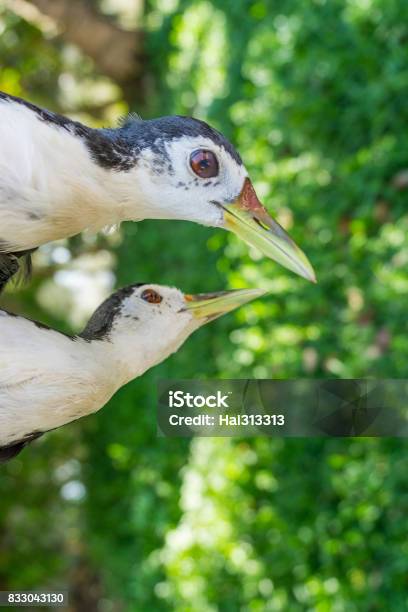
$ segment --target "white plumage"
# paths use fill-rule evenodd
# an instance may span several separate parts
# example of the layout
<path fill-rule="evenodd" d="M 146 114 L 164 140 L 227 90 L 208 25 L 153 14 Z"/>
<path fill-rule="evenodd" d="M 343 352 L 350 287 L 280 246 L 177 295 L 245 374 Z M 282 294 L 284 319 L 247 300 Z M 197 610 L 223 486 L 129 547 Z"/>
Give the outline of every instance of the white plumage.
<path fill-rule="evenodd" d="M 143 146 L 134 155 L 134 166 L 123 171 L 115 155 L 110 168 L 108 159 L 103 167 L 92 155 L 92 146 L 87 146 L 92 138 L 102 137 L 97 130 L 89 131 L 89 139 L 77 135 L 73 121 L 64 127 L 57 122 L 47 121 L 26 105 L 0 98 L 0 240 L 6 241 L 11 251 L 26 250 L 54 240 L 74 235 L 85 229 L 96 230 L 128 220 L 141 220 L 145 218 L 187 219 L 208 225 L 223 225 L 223 211 L 211 204 L 210 199 L 232 200 L 241 190 L 246 174 L 245 168 L 234 160 L 225 149 L 205 136 L 184 136 L 182 124 L 177 138 L 160 140 L 159 134 L 146 138 L 142 133 L 143 122 L 135 122 L 136 132 L 139 124 Z M 188 166 L 188 155 L 196 149 L 210 147 L 215 150 L 222 162 L 222 177 L 219 184 L 209 189 L 203 185 L 206 181 L 198 181 Z M 106 149 L 115 147 L 108 130 L 104 136 Z M 132 148 L 129 142 L 128 158 L 132 158 Z M 161 147 L 154 151 L 156 140 Z M 171 174 L 168 169 L 169 164 L 173 169 Z"/>
<path fill-rule="evenodd" d="M 95 312 L 82 334 L 73 338 L 21 317 L 0 311 L 0 460 L 12 457 L 33 437 L 100 409 L 120 387 L 163 360 L 176 351 L 192 332 L 205 323 L 264 293 L 259 290 L 244 290 L 196 296 L 186 296 L 178 289 L 154 285 L 135 285 L 118 291 L 105 301 Z"/>
<path fill-rule="evenodd" d="M 270 217 L 257 198 L 240 157 L 231 144 L 218 132 L 203 122 L 187 117 L 167 117 L 146 121 L 131 118 L 117 129 L 93 129 L 0 92 L 0 289 L 15 272 L 22 253 L 54 240 L 72 236 L 86 229 L 94 231 L 129 220 L 154 219 L 179 219 L 229 229 L 277 261 L 309 279 L 315 279 L 310 263 L 278 224 Z"/>
<path fill-rule="evenodd" d="M 0 345 L 0 446 L 5 446 L 23 438 L 31 433 L 41 431 L 42 424 L 47 423 L 47 428 L 51 429 L 93 410 L 99 400 L 101 405 L 107 401 L 114 391 L 113 381 L 108 380 L 113 366 L 107 361 L 108 353 L 100 350 L 102 344 L 88 343 L 81 339 L 73 340 L 53 330 L 36 327 L 31 321 L 1 312 L 0 317 L 1 340 Z"/>
<path fill-rule="evenodd" d="M 0 100 L 0 239 L 6 243 L 9 251 L 19 251 L 32 248 L 53 240 L 73 235 L 87 228 L 99 229 L 104 225 L 114 224 L 122 219 L 118 194 L 110 194 L 104 187 L 106 180 L 104 170 L 98 168 L 91 160 L 83 141 L 61 128 L 54 127 L 38 119 L 31 110 L 22 105 Z"/>

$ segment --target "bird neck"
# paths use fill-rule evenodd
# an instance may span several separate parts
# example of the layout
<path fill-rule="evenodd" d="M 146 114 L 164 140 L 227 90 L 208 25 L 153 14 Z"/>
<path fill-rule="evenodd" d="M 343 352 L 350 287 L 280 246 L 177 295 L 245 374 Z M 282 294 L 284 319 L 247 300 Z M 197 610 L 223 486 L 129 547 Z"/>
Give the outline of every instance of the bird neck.
<path fill-rule="evenodd" d="M 89 139 L 79 138 L 74 138 L 72 143 L 75 153 L 69 156 L 69 161 L 61 159 L 56 159 L 57 168 L 52 169 L 55 176 L 61 176 L 65 178 L 63 189 L 58 188 L 62 200 L 68 207 L 68 212 L 72 214 L 75 209 L 80 213 L 80 222 L 83 226 L 85 220 L 87 228 L 96 231 L 106 226 L 117 225 L 126 220 L 142 220 L 148 215 L 139 186 L 139 173 L 131 152 L 128 147 L 125 154 L 125 147 L 120 148 L 122 164 L 118 158 L 115 139 L 106 135 L 104 130 L 89 130 Z"/>
<path fill-rule="evenodd" d="M 196 329 L 196 324 L 189 326 L 180 326 L 179 330 L 175 324 L 172 329 L 163 330 L 158 325 L 156 329 L 148 328 L 141 328 L 132 332 L 125 326 L 120 330 L 115 330 L 111 335 L 104 339 L 90 341 L 91 349 L 97 360 L 105 363 L 105 367 L 109 370 L 109 375 L 114 381 L 116 389 L 138 377 L 151 368 L 165 360 L 169 356 L 178 350 L 192 332 Z"/>
<path fill-rule="evenodd" d="M 64 185 L 69 201 L 78 203 L 81 207 L 81 220 L 82 224 L 85 216 L 90 217 L 86 227 L 96 231 L 106 226 L 117 225 L 126 220 L 138 221 L 156 216 L 152 202 L 146 201 L 143 175 L 146 171 L 144 165 L 140 164 L 133 146 L 121 137 L 120 129 L 114 130 L 92 129 L 87 128 L 87 138 L 75 138 L 73 145 L 79 145 L 77 153 L 70 156 L 69 163 L 64 162 L 64 167 L 55 172 L 56 176 L 65 176 L 67 180 Z"/>
<path fill-rule="evenodd" d="M 74 235 L 86 229 L 96 231 L 106 226 L 118 224 L 125 220 L 141 220 L 145 218 L 167 218 L 167 211 L 161 210 L 156 191 L 153 197 L 148 196 L 153 178 L 149 170 L 151 148 L 160 136 L 160 130 L 151 130 L 148 122 L 137 122 L 131 134 L 125 127 L 114 129 L 94 129 L 11 96 L 0 95 L 1 118 L 0 125 L 0 139 L 3 145 L 0 151 L 0 164 L 7 194 L 11 194 L 18 205 L 20 197 L 25 211 L 28 201 L 32 210 L 32 217 L 36 219 L 36 235 L 31 231 L 25 236 L 21 236 L 15 250 L 22 250 L 50 241 Z M 5 224 L 12 231 L 12 220 Z"/>
<path fill-rule="evenodd" d="M 132 170 L 115 172 L 113 171 L 105 171 L 101 174 L 99 174 L 98 185 L 103 186 L 104 193 L 103 197 L 105 202 L 104 208 L 106 211 L 106 216 L 114 216 L 114 220 L 105 225 L 118 224 L 124 221 L 140 221 L 147 218 L 154 218 L 154 211 L 149 203 L 145 200 L 140 179 L 140 170 L 135 166 Z"/>

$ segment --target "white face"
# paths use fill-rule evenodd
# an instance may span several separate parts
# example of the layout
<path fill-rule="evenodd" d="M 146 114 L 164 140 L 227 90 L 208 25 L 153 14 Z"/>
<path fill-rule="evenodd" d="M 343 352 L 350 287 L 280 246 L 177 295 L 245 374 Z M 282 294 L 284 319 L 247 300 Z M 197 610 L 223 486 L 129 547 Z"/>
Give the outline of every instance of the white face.
<path fill-rule="evenodd" d="M 121 378 L 122 382 L 134 378 L 165 359 L 179 348 L 192 332 L 205 324 L 264 294 L 264 291 L 256 289 L 245 289 L 193 295 L 184 294 L 178 289 L 155 284 L 132 285 L 119 290 L 107 299 L 94 313 L 81 335 L 86 341 L 95 341 L 94 346 L 100 347 L 104 354 L 108 352 L 109 358 L 119 365 L 118 372 L 122 372 Z"/>
<path fill-rule="evenodd" d="M 245 167 L 237 162 L 226 149 L 204 136 L 183 136 L 163 143 L 165 154 L 155 153 L 150 149 L 144 150 L 134 171 L 137 175 L 136 179 L 144 201 L 149 207 L 149 218 L 159 218 L 189 220 L 205 225 L 220 227 L 224 225 L 224 210 L 214 202 L 225 204 L 229 203 L 241 193 L 247 173 Z M 204 165 L 208 164 L 208 168 L 201 168 L 200 161 L 205 156 Z"/>
<path fill-rule="evenodd" d="M 204 323 L 199 321 L 189 312 L 185 311 L 185 301 L 183 293 L 179 289 L 153 284 L 147 284 L 135 288 L 132 294 L 125 298 L 119 308 L 118 313 L 115 317 L 110 335 L 111 341 L 116 344 L 126 358 L 130 360 L 136 351 L 137 357 L 141 357 L 144 365 L 149 367 L 163 360 L 180 346 L 190 334 Z"/>
<path fill-rule="evenodd" d="M 134 162 L 130 170 L 113 173 L 122 186 L 116 185 L 116 192 L 120 194 L 122 208 L 121 219 L 140 220 L 145 218 L 187 220 L 209 226 L 221 227 L 234 233 L 248 244 L 258 249 L 265 255 L 310 280 L 315 281 L 313 268 L 304 254 L 268 212 L 259 200 L 244 165 L 230 142 L 221 134 L 203 122 L 189 117 L 171 116 L 145 122 L 128 123 L 123 126 L 123 140 L 133 150 Z"/>

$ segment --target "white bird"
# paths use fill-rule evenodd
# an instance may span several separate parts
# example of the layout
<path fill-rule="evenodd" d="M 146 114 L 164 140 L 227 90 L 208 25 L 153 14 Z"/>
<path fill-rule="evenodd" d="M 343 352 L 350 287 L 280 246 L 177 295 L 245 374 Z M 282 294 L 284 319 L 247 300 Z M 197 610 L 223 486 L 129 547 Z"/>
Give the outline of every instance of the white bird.
<path fill-rule="evenodd" d="M 93 129 L 0 91 L 0 290 L 19 268 L 19 258 L 47 242 L 72 236 L 86 229 L 94 231 L 129 220 L 156 219 L 179 219 L 229 229 L 271 258 L 309 280 L 315 281 L 313 269 L 307 258 L 260 203 L 240 157 L 229 141 L 206 123 L 189 117 L 173 116 L 144 121 L 131 116 L 115 129 Z"/>
<path fill-rule="evenodd" d="M 179 289 L 153 284 L 135 284 L 119 290 L 101 304 L 92 316 L 81 335 L 70 337 L 34 321 L 0 310 L 0 461 L 6 461 L 20 452 L 25 445 L 45 432 L 99 410 L 119 388 L 177 351 L 191 333 L 206 323 L 265 293 L 257 289 L 246 289 L 209 294 L 185 295 Z"/>

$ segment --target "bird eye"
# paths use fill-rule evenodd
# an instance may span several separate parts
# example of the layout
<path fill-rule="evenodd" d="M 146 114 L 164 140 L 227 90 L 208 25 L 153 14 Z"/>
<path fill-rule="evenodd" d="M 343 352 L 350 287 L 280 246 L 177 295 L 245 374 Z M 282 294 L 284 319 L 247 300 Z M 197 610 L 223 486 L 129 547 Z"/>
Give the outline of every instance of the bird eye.
<path fill-rule="evenodd" d="M 218 175 L 219 167 L 217 159 L 215 155 L 212 151 L 200 149 L 193 152 L 190 156 L 190 165 L 194 173 L 200 177 L 205 179 L 214 177 Z"/>
<path fill-rule="evenodd" d="M 142 292 L 141 297 L 144 300 L 148 302 L 148 303 L 155 304 L 161 303 L 162 299 L 162 296 L 152 289 L 147 289 Z"/>

